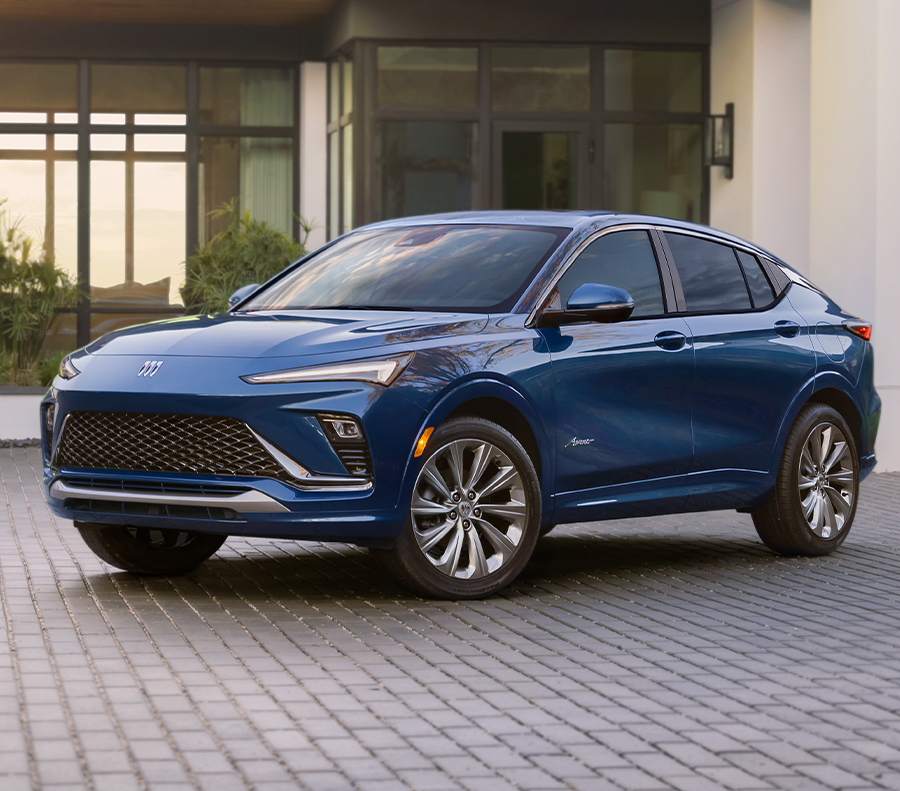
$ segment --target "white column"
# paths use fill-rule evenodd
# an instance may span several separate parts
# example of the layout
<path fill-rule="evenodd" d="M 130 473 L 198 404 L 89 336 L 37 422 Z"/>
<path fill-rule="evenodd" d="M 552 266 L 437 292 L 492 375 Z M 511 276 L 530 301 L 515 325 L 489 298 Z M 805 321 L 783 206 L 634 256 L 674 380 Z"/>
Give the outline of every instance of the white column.
<path fill-rule="evenodd" d="M 327 64 L 318 62 L 307 62 L 300 65 L 299 101 L 300 105 L 300 215 L 315 226 L 307 242 L 308 250 L 314 250 L 326 242 L 327 151 Z"/>
<path fill-rule="evenodd" d="M 811 177 L 811 279 L 847 310 L 873 322 L 873 343 L 876 354 L 876 385 L 885 405 L 876 448 L 880 471 L 900 469 L 900 349 L 895 341 L 900 335 L 900 312 L 897 308 L 900 278 L 895 229 L 900 217 L 900 69 L 900 4 L 893 0 L 814 0 L 812 12 Z"/>
<path fill-rule="evenodd" d="M 802 271 L 808 271 L 809 243 L 810 16 L 810 0 L 712 0 L 711 112 L 722 113 L 728 101 L 735 104 L 735 156 L 734 179 L 726 179 L 723 167 L 711 169 L 711 225 L 759 244 Z"/>

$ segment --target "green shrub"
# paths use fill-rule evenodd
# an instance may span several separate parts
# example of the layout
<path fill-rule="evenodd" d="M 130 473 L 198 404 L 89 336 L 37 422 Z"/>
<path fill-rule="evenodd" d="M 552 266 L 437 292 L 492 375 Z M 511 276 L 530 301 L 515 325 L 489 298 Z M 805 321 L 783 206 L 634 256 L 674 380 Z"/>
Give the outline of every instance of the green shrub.
<path fill-rule="evenodd" d="M 296 243 L 289 236 L 261 221 L 253 220 L 248 212 L 241 214 L 232 201 L 213 212 L 209 216 L 227 218 L 227 227 L 203 245 L 185 263 L 185 281 L 180 291 L 187 310 L 202 313 L 224 312 L 228 307 L 228 298 L 239 288 L 252 283 L 262 283 L 305 254 L 305 241 L 311 229 L 309 224 L 300 219 L 304 235 L 304 243 Z"/>
<path fill-rule="evenodd" d="M 33 368 L 39 356 L 45 337 L 60 317 L 58 309 L 75 306 L 79 297 L 78 289 L 65 272 L 56 267 L 43 248 L 22 231 L 18 222 L 11 219 L 10 211 L 0 209 L 0 349 L 5 365 L 12 371 L 25 372 Z M 17 379 L 19 375 L 9 374 L 6 379 Z"/>

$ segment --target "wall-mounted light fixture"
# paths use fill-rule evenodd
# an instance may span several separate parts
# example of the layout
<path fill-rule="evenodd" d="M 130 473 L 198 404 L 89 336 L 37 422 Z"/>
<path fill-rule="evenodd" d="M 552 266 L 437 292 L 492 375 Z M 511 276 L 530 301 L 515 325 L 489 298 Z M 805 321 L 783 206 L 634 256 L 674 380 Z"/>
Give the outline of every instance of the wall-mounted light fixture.
<path fill-rule="evenodd" d="M 725 166 L 725 177 L 729 179 L 733 178 L 734 132 L 734 103 L 728 103 L 725 107 L 725 115 L 711 115 L 706 118 L 704 134 L 704 164 L 710 166 Z"/>

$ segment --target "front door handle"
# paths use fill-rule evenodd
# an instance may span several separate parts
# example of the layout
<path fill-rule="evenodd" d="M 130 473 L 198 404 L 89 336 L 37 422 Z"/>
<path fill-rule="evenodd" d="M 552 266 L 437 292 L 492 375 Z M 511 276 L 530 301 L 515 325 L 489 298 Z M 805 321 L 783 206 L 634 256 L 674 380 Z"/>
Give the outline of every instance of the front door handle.
<path fill-rule="evenodd" d="M 781 336 L 788 338 L 793 338 L 800 334 L 800 325 L 795 322 L 786 320 L 780 320 L 775 323 L 775 332 Z"/>
<path fill-rule="evenodd" d="M 667 350 L 675 351 L 680 349 L 686 344 L 686 336 L 680 332 L 674 331 L 662 331 L 655 336 L 654 341 L 660 348 Z"/>

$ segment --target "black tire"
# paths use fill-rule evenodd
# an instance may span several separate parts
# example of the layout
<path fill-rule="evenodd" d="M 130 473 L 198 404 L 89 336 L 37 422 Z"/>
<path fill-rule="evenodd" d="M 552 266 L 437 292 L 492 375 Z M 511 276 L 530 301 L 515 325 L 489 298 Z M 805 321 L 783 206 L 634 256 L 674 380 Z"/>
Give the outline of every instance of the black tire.
<path fill-rule="evenodd" d="M 152 528 L 138 528 L 119 525 L 100 525 L 75 522 L 76 527 L 87 545 L 100 559 L 119 569 L 140 574 L 157 575 L 181 574 L 190 571 L 213 555 L 222 545 L 228 536 L 173 530 L 160 530 Z"/>
<path fill-rule="evenodd" d="M 477 599 L 493 594 L 512 582 L 521 572 L 532 555 L 539 533 L 541 509 L 540 487 L 533 463 L 519 442 L 505 429 L 485 419 L 467 417 L 448 420 L 433 433 L 419 466 L 407 523 L 390 550 L 372 548 L 371 553 L 401 585 L 424 597 L 446 599 Z M 453 448 L 457 449 L 461 472 L 456 476 L 453 471 Z M 463 477 L 472 485 L 463 491 L 453 482 Z M 510 485 L 492 490 L 490 485 L 509 477 Z M 443 489 L 428 475 L 435 472 L 442 477 Z M 438 534 L 442 536 L 432 547 L 420 547 Z M 438 568 L 440 559 L 445 557 L 446 573 Z M 470 502 L 468 492 L 476 493 Z M 505 509 L 509 515 L 498 514 Z"/>
<path fill-rule="evenodd" d="M 557 525 L 553 524 L 546 524 L 540 526 L 539 531 L 539 537 L 543 537 L 550 533 L 550 532 L 554 530 Z"/>
<path fill-rule="evenodd" d="M 800 411 L 788 435 L 777 474 L 775 487 L 766 503 L 752 513 L 752 517 L 759 537 L 771 550 L 784 555 L 821 556 L 835 551 L 844 541 L 852 525 L 858 500 L 859 486 L 859 467 L 858 454 L 852 431 L 841 415 L 831 407 L 821 404 L 809 404 Z M 814 458 L 816 442 L 821 446 L 824 437 L 833 449 L 825 452 L 824 464 Z M 828 461 L 839 451 L 842 455 L 828 467 Z M 846 444 L 842 451 L 837 445 L 842 442 Z"/>

